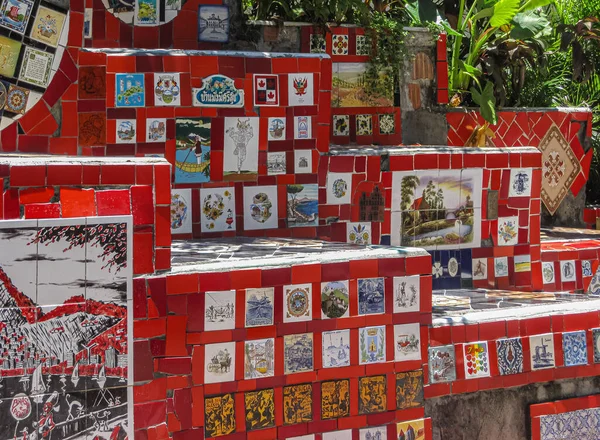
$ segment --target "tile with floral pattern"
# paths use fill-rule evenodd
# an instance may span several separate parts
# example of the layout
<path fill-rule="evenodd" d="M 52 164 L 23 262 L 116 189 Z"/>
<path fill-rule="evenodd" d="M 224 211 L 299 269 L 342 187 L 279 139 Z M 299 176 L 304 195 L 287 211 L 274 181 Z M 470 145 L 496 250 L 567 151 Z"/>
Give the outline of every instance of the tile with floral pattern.
<path fill-rule="evenodd" d="M 326 41 L 324 35 L 320 34 L 310 34 L 310 53 L 325 53 L 326 51 Z"/>
<path fill-rule="evenodd" d="M 333 136 L 349 136 L 350 133 L 349 124 L 350 126 L 349 115 L 333 115 Z"/>
<path fill-rule="evenodd" d="M 592 329 L 592 339 L 593 347 L 594 359 L 594 363 L 600 363 L 600 328 L 596 328 Z"/>
<path fill-rule="evenodd" d="M 359 56 L 369 56 L 371 53 L 371 40 L 368 36 L 364 35 L 357 35 L 356 38 L 356 55 Z"/>
<path fill-rule="evenodd" d="M 378 114 L 379 124 L 379 133 L 383 135 L 389 135 L 395 133 L 395 118 L 394 114 Z"/>
<path fill-rule="evenodd" d="M 587 365 L 587 350 L 586 331 L 575 331 L 573 332 L 567 332 L 563 333 L 563 347 L 564 365 L 566 366 Z"/>
<path fill-rule="evenodd" d="M 522 373 L 523 371 L 523 349 L 521 339 L 517 337 L 517 338 L 500 339 L 496 341 L 498 368 L 501 375 L 508 375 Z"/>
<path fill-rule="evenodd" d="M 372 123 L 372 115 L 366 114 L 360 114 L 356 116 L 356 134 L 359 136 L 367 136 L 373 134 Z"/>
<path fill-rule="evenodd" d="M 334 34 L 332 38 L 332 55 L 348 55 L 349 51 L 349 39 L 348 35 Z"/>

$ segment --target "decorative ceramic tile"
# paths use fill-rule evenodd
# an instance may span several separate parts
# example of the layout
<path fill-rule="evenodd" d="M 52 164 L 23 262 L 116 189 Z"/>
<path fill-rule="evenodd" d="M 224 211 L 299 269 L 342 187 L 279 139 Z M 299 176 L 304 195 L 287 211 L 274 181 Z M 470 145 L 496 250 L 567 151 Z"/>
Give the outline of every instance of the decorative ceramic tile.
<path fill-rule="evenodd" d="M 79 66 L 78 89 L 78 95 L 79 99 L 102 99 L 106 97 L 106 66 Z"/>
<path fill-rule="evenodd" d="M 452 170 L 428 170 L 397 172 L 392 173 L 392 224 L 391 245 L 407 246 L 441 250 L 463 248 L 480 247 L 481 240 L 482 170 L 464 170 L 460 174 Z"/>
<path fill-rule="evenodd" d="M 393 107 L 394 103 L 393 87 L 386 90 L 385 94 L 379 94 L 365 88 L 365 78 L 368 68 L 368 63 L 344 63 L 332 63 L 333 85 L 331 99 L 331 105 L 333 108 L 348 107 Z M 381 80 L 385 82 L 385 74 L 381 74 Z"/>
<path fill-rule="evenodd" d="M 30 32 L 30 38 L 37 41 L 52 47 L 57 47 L 62 32 L 66 17 L 66 15 L 59 12 L 40 5 L 38 8 L 35 19 Z"/>
<path fill-rule="evenodd" d="M 459 269 L 459 265 L 458 261 L 456 257 L 450 257 L 448 261 L 447 267 L 448 275 L 451 277 L 455 277 L 458 275 Z"/>
<path fill-rule="evenodd" d="M 93 26 L 93 8 L 85 8 L 84 11 L 84 39 L 88 39 L 92 38 Z"/>
<path fill-rule="evenodd" d="M 370 38 L 365 35 L 356 35 L 356 56 L 370 56 L 371 54 L 372 43 Z"/>
<path fill-rule="evenodd" d="M 496 257 L 498 258 L 494 258 L 494 272 L 496 277 L 507 277 L 509 274 L 508 258 L 506 257 Z"/>
<path fill-rule="evenodd" d="M 418 312 L 420 309 L 420 276 L 414 275 L 415 276 L 398 277 L 394 277 L 393 280 L 394 307 L 393 312 L 395 313 Z"/>
<path fill-rule="evenodd" d="M 373 221 L 378 222 L 383 222 L 384 220 L 385 199 L 380 188 L 377 186 L 369 193 L 362 191 L 359 200 L 359 220 L 362 222 L 369 222 Z"/>
<path fill-rule="evenodd" d="M 499 192 L 492 190 L 488 190 L 487 195 L 487 220 L 496 220 L 498 217 L 498 210 Z"/>
<path fill-rule="evenodd" d="M 419 419 L 417 420 L 407 421 L 396 424 L 396 433 L 399 440 L 417 439 L 421 438 L 419 433 L 424 433 L 425 431 L 424 419 Z M 425 439 L 425 433 L 423 438 Z"/>
<path fill-rule="evenodd" d="M 353 438 L 352 429 L 347 429 L 345 430 L 335 431 L 323 433 L 322 436 L 321 435 L 322 440 L 353 440 Z"/>
<path fill-rule="evenodd" d="M 178 106 L 181 104 L 180 97 L 180 73 L 154 73 L 154 98 L 155 106 Z"/>
<path fill-rule="evenodd" d="M 78 126 L 79 130 L 78 137 L 78 142 L 80 146 L 99 146 L 106 145 L 106 114 L 103 112 L 96 112 L 92 113 L 78 113 Z"/>
<path fill-rule="evenodd" d="M 3 36 L 0 36 L 0 50 L 3 55 L 4 60 L 0 66 L 0 75 L 8 77 L 13 77 L 16 69 L 17 63 L 21 49 L 22 44 L 18 42 Z"/>
<path fill-rule="evenodd" d="M 254 74 L 254 106 L 279 106 L 279 76 L 271 74 Z"/>
<path fill-rule="evenodd" d="M 293 120 L 294 120 L 294 139 L 312 139 L 312 116 L 295 116 Z"/>
<path fill-rule="evenodd" d="M 435 279 L 439 278 L 443 276 L 443 267 L 441 263 L 442 262 L 434 262 L 432 265 L 432 275 L 434 279 Z"/>
<path fill-rule="evenodd" d="M 204 402 L 205 421 L 204 426 L 206 438 L 223 436 L 235 432 L 236 428 L 236 418 L 235 407 L 236 409 L 234 394 L 224 394 L 226 395 L 205 397 Z"/>
<path fill-rule="evenodd" d="M 245 117 L 241 118 L 225 117 L 225 123 L 224 154 L 223 167 L 224 173 L 224 180 L 245 180 L 252 179 L 258 172 L 259 117 Z"/>
<path fill-rule="evenodd" d="M 235 366 L 236 342 L 225 342 L 227 343 L 205 344 L 204 361 L 205 365 L 204 376 L 204 383 L 215 383 L 235 381 Z"/>
<path fill-rule="evenodd" d="M 287 223 L 288 227 L 306 227 L 310 226 L 315 227 L 318 225 L 318 184 L 292 184 L 286 186 L 287 192 Z"/>
<path fill-rule="evenodd" d="M 200 216 L 201 232 L 212 232 L 235 231 L 236 227 L 235 202 L 235 188 L 200 188 L 200 195 L 201 211 Z"/>
<path fill-rule="evenodd" d="M 268 140 L 270 141 L 281 140 L 285 140 L 286 136 L 286 118 L 281 118 L 275 117 L 273 118 L 268 118 Z"/>
<path fill-rule="evenodd" d="M 115 76 L 115 91 L 116 95 L 115 104 L 116 107 L 145 107 L 145 91 L 144 74 L 133 74 L 117 73 Z"/>
<path fill-rule="evenodd" d="M 321 381 L 321 420 L 335 419 L 350 416 L 350 382 L 347 378 L 341 380 Z"/>
<path fill-rule="evenodd" d="M 286 152 L 267 152 L 267 175 L 281 175 L 286 174 Z"/>
<path fill-rule="evenodd" d="M 225 43 L 229 41 L 230 15 L 228 6 L 214 5 L 200 5 L 198 9 L 198 41 L 203 42 Z"/>
<path fill-rule="evenodd" d="M 245 328 L 252 327 L 273 325 L 274 319 L 274 288 L 252 288 L 246 289 L 245 304 Z"/>
<path fill-rule="evenodd" d="M 173 188 L 171 192 L 171 205 L 170 209 L 171 231 L 172 234 L 192 234 L 192 193 L 191 189 L 177 189 Z"/>
<path fill-rule="evenodd" d="M 385 374 L 380 376 L 360 377 L 359 380 L 359 414 L 372 414 L 387 411 L 387 382 Z M 365 437 L 369 439 L 374 437 Z"/>
<path fill-rule="evenodd" d="M 359 328 L 359 364 L 368 364 L 384 362 L 386 361 L 386 345 L 385 341 L 386 337 L 386 330 L 385 326 L 378 326 L 374 327 Z"/>
<path fill-rule="evenodd" d="M 46 87 L 49 83 L 54 56 L 55 55 L 27 46 L 26 46 L 23 54 L 22 63 L 19 75 L 19 80 L 41 87 Z"/>
<path fill-rule="evenodd" d="M 350 365 L 350 330 L 337 330 L 333 331 L 326 331 L 322 333 L 322 364 L 323 368 L 336 368 Z"/>
<path fill-rule="evenodd" d="M 588 287 L 587 294 L 595 296 L 600 296 L 600 268 L 599 266 L 596 272 L 593 276 Z"/>
<path fill-rule="evenodd" d="M 506 217 L 498 219 L 498 233 L 497 242 L 499 246 L 512 246 L 518 244 L 518 215 L 513 217 Z"/>
<path fill-rule="evenodd" d="M 517 273 L 526 272 L 530 272 L 531 270 L 531 256 L 529 255 L 516 255 L 514 258 L 514 271 Z"/>
<path fill-rule="evenodd" d="M 313 338 L 313 333 L 304 333 L 306 334 L 286 335 L 283 338 L 284 362 L 284 374 L 290 374 L 308 371 L 312 371 L 314 367 Z"/>
<path fill-rule="evenodd" d="M 456 380 L 456 370 L 455 351 L 453 345 L 430 347 L 428 355 L 430 383 L 438 383 L 452 381 Z"/>
<path fill-rule="evenodd" d="M 472 261 L 472 274 L 473 280 L 487 280 L 488 276 L 488 258 L 474 258 Z"/>
<path fill-rule="evenodd" d="M 347 35 L 333 34 L 332 39 L 332 55 L 348 55 L 349 51 L 349 36 Z"/>
<path fill-rule="evenodd" d="M 574 154 L 569 143 L 564 137 L 556 125 L 552 125 L 538 145 L 538 149 L 542 152 L 542 183 L 541 198 L 550 214 L 554 214 L 581 170 L 581 166 Z"/>
<path fill-rule="evenodd" d="M 483 342 L 469 343 L 463 344 L 464 356 L 465 378 L 467 379 L 490 376 L 489 354 L 487 342 Z"/>
<path fill-rule="evenodd" d="M 136 119 L 116 119 L 116 143 L 136 143 Z"/>
<path fill-rule="evenodd" d="M 284 425 L 290 425 L 311 422 L 313 418 L 313 411 L 312 404 L 313 400 L 312 391 L 312 384 L 302 384 L 298 385 L 283 386 L 283 419 Z M 304 436 L 305 438 L 310 436 Z"/>
<path fill-rule="evenodd" d="M 594 363 L 600 363 L 600 328 L 596 328 L 592 329 L 592 339 L 593 347 L 594 359 Z"/>
<path fill-rule="evenodd" d="M 418 323 L 413 323 L 411 324 L 403 324 L 394 326 L 395 361 L 397 362 L 413 360 L 421 360 L 421 348 L 420 327 Z"/>
<path fill-rule="evenodd" d="M 423 372 L 422 370 L 416 370 L 414 371 L 402 372 L 396 374 L 396 408 L 399 410 L 409 409 L 424 406 Z"/>
<path fill-rule="evenodd" d="M 157 0 L 135 0 L 134 23 L 137 26 L 156 26 L 160 24 L 161 7 L 161 3 Z"/>
<path fill-rule="evenodd" d="M 249 431 L 268 428 L 275 426 L 275 411 L 274 388 L 248 392 L 244 393 L 245 411 L 245 419 L 246 431 Z"/>
<path fill-rule="evenodd" d="M 157 142 L 166 142 L 166 118 L 146 118 L 146 142 L 150 143 Z"/>
<path fill-rule="evenodd" d="M 371 278 L 367 279 L 357 279 L 358 289 L 358 314 L 361 315 L 385 313 L 385 303 L 384 278 Z"/>
<path fill-rule="evenodd" d="M 589 408 L 580 410 L 540 416 L 540 428 L 537 434 L 537 438 L 541 440 L 561 440 L 566 439 L 589 440 L 598 440 L 598 426 L 600 423 L 600 408 Z"/>
<path fill-rule="evenodd" d="M 387 439 L 387 426 L 380 426 L 378 427 L 371 427 L 359 429 L 359 440 L 383 440 Z"/>
<path fill-rule="evenodd" d="M 235 289 L 225 291 L 209 291 L 205 293 L 204 327 L 204 331 L 225 330 L 235 329 L 235 319 L 236 293 Z"/>
<path fill-rule="evenodd" d="M 333 281 L 331 282 L 325 282 L 321 283 L 321 303 L 322 319 L 333 318 L 349 317 L 349 292 L 348 281 Z"/>
<path fill-rule="evenodd" d="M 373 134 L 372 123 L 372 115 L 368 114 L 360 114 L 356 116 L 356 134 L 359 136 L 369 136 Z"/>
<path fill-rule="evenodd" d="M 575 261 L 573 260 L 566 261 L 560 261 L 561 279 L 562 282 L 575 282 L 577 278 L 576 276 Z"/>
<path fill-rule="evenodd" d="M 24 34 L 29 20 L 34 3 L 29 0 L 3 0 L 0 9 L 0 26 L 16 32 L 20 34 Z"/>
<path fill-rule="evenodd" d="M 582 270 L 582 277 L 590 277 L 593 275 L 592 270 L 592 261 L 590 260 L 581 260 Z"/>
<path fill-rule="evenodd" d="M 553 368 L 555 365 L 555 354 L 553 334 L 549 332 L 549 334 L 530 336 L 529 340 L 530 344 L 530 348 L 531 366 L 532 370 L 536 370 L 548 368 Z"/>
<path fill-rule="evenodd" d="M 244 186 L 244 230 L 248 231 L 256 229 L 276 229 L 278 226 L 277 211 L 277 186 Z"/>
<path fill-rule="evenodd" d="M 308 321 L 312 320 L 312 284 L 307 284 L 289 285 L 283 287 L 284 295 L 284 301 L 283 322 L 293 322 Z"/>
<path fill-rule="evenodd" d="M 333 136 L 349 136 L 350 132 L 350 119 L 349 115 L 333 115 Z"/>
<path fill-rule="evenodd" d="M 312 150 L 294 150 L 294 170 L 295 174 L 312 174 Z"/>
<path fill-rule="evenodd" d="M 274 376 L 274 338 L 269 338 L 267 339 L 244 341 L 244 379 L 253 379 L 257 378 L 270 377 Z"/>
<path fill-rule="evenodd" d="M 5 105 L 4 110 L 7 111 L 22 115 L 25 114 L 29 97 L 30 92 L 28 89 L 10 84 L 7 92 Z"/>
<path fill-rule="evenodd" d="M 288 106 L 292 107 L 295 106 L 310 106 L 314 105 L 314 74 L 304 73 L 290 73 L 288 76 Z"/>
<path fill-rule="evenodd" d="M 523 354 L 523 350 L 521 338 L 515 338 L 501 339 L 496 341 L 497 356 L 498 362 L 498 370 L 501 375 L 509 375 L 521 373 L 523 372 L 523 363 L 524 359 Z"/>
<path fill-rule="evenodd" d="M 520 168 L 515 169 L 510 169 L 510 180 L 509 197 L 516 197 L 527 196 L 527 197 L 531 195 L 532 173 L 532 168 Z"/>
<path fill-rule="evenodd" d="M 244 105 L 244 90 L 236 88 L 234 80 L 224 75 L 216 74 L 202 79 L 202 88 L 192 88 L 193 101 L 192 102 L 193 106 L 202 107 L 235 108 L 242 108 Z"/>
<path fill-rule="evenodd" d="M 350 243 L 360 245 L 370 245 L 372 240 L 371 235 L 371 223 L 353 222 L 349 222 L 346 224 L 347 242 Z"/>
<path fill-rule="evenodd" d="M 334 205 L 347 204 L 351 203 L 352 173 L 330 173 L 327 174 L 327 204 Z"/>
<path fill-rule="evenodd" d="M 326 53 L 326 40 L 324 36 L 325 35 L 320 34 L 310 34 L 310 53 Z"/>
<path fill-rule="evenodd" d="M 379 128 L 379 133 L 382 135 L 389 135 L 394 134 L 396 129 L 395 124 L 395 114 L 378 114 Z"/>
<path fill-rule="evenodd" d="M 542 271 L 543 283 L 546 284 L 554 284 L 555 282 L 555 277 L 554 262 L 542 262 Z"/>
<path fill-rule="evenodd" d="M 566 332 L 562 334 L 563 346 L 562 345 L 564 360 L 564 365 L 567 366 L 585 365 L 588 363 L 587 354 L 587 350 L 586 331 L 575 331 L 573 332 Z"/>

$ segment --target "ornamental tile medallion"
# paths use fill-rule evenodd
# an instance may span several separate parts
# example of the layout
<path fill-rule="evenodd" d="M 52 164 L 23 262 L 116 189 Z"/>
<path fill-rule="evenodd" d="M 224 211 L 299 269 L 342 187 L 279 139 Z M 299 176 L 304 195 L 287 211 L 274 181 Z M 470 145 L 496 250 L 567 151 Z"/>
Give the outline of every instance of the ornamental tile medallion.
<path fill-rule="evenodd" d="M 523 371 L 523 349 L 521 339 L 517 337 L 518 338 L 501 339 L 496 341 L 498 365 L 498 370 L 501 375 L 508 375 L 522 373 Z"/>
<path fill-rule="evenodd" d="M 541 198 L 544 204 L 550 213 L 554 214 L 581 170 L 581 166 L 574 154 L 568 142 L 562 134 L 557 126 L 553 125 L 540 142 L 538 149 L 542 152 L 542 185 Z"/>
<path fill-rule="evenodd" d="M 573 332 L 569 332 L 563 333 L 563 347 L 564 365 L 567 366 L 586 365 L 588 361 L 587 357 L 587 346 L 586 331 L 575 331 Z"/>

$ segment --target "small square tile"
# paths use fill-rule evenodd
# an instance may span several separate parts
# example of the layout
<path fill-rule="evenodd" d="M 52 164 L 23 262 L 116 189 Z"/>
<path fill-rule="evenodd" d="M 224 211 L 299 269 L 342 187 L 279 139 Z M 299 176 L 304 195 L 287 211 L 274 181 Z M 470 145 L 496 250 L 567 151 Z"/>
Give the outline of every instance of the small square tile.
<path fill-rule="evenodd" d="M 489 353 L 487 341 L 480 342 L 463 344 L 463 345 L 465 376 L 468 379 L 482 377 L 490 377 Z"/>
<path fill-rule="evenodd" d="M 277 175 L 286 174 L 286 152 L 267 152 L 267 175 Z"/>
<path fill-rule="evenodd" d="M 587 365 L 587 350 L 586 331 L 576 331 L 574 332 L 569 332 L 563 333 L 563 347 L 564 365 L 566 366 Z"/>
<path fill-rule="evenodd" d="M 593 275 L 592 270 L 592 262 L 589 260 L 583 260 L 581 261 L 582 267 L 582 276 L 585 277 L 590 277 Z"/>
<path fill-rule="evenodd" d="M 116 143 L 136 143 L 136 119 L 117 119 L 115 124 L 116 130 Z"/>
<path fill-rule="evenodd" d="M 348 55 L 349 51 L 349 39 L 348 35 L 333 34 L 332 41 L 332 55 Z"/>
<path fill-rule="evenodd" d="M 349 115 L 333 115 L 333 136 L 349 136 L 350 131 L 349 128 Z"/>
<path fill-rule="evenodd" d="M 148 118 L 146 121 L 146 142 L 150 143 L 157 142 L 166 142 L 166 118 Z"/>
<path fill-rule="evenodd" d="M 531 196 L 532 171 L 531 167 L 526 169 L 511 169 L 510 180 L 509 197 Z"/>
<path fill-rule="evenodd" d="M 488 258 L 474 258 L 472 261 L 472 276 L 473 280 L 487 280 L 488 276 Z"/>
<path fill-rule="evenodd" d="M 312 174 L 312 150 L 294 150 L 294 174 Z"/>
<path fill-rule="evenodd" d="M 530 348 L 531 366 L 532 370 L 537 370 L 549 368 L 553 368 L 555 365 L 555 354 L 553 333 L 531 336 L 530 337 Z"/>
<path fill-rule="evenodd" d="M 515 273 L 524 272 L 530 272 L 531 270 L 531 256 L 529 255 L 516 255 L 514 258 L 514 271 Z"/>
<path fill-rule="evenodd" d="M 587 294 L 594 296 L 600 296 L 600 268 L 599 266 L 596 272 L 592 278 L 588 287 Z"/>
<path fill-rule="evenodd" d="M 421 350 L 420 327 L 418 323 L 413 323 L 409 324 L 400 324 L 394 326 L 394 337 L 395 357 L 395 361 L 398 362 L 413 360 L 421 360 Z"/>
<path fill-rule="evenodd" d="M 370 37 L 363 35 L 356 35 L 356 56 L 367 56 L 371 55 L 371 49 L 372 45 Z"/>
<path fill-rule="evenodd" d="M 372 115 L 366 114 L 360 114 L 356 116 L 356 134 L 359 136 L 368 136 L 373 134 L 372 123 Z"/>
<path fill-rule="evenodd" d="M 518 242 L 518 229 L 519 219 L 517 215 L 513 217 L 506 217 L 498 219 L 498 233 L 497 240 L 498 246 L 515 246 Z"/>
<path fill-rule="evenodd" d="M 333 205 L 346 204 L 352 203 L 351 202 L 352 173 L 328 173 L 327 178 L 327 204 Z"/>
<path fill-rule="evenodd" d="M 509 257 L 498 257 L 494 259 L 494 266 L 495 276 L 498 277 L 507 277 L 509 273 L 508 258 Z"/>
<path fill-rule="evenodd" d="M 285 118 L 279 118 L 275 117 L 273 118 L 268 118 L 268 140 L 270 141 L 285 140 L 286 136 L 286 122 Z"/>
<path fill-rule="evenodd" d="M 542 262 L 542 273 L 543 283 L 546 284 L 553 284 L 555 283 L 555 279 L 554 262 Z"/>
<path fill-rule="evenodd" d="M 192 234 L 192 193 L 191 189 L 173 189 L 171 193 L 171 205 L 170 209 L 171 219 L 171 234 Z"/>
<path fill-rule="evenodd" d="M 452 381 L 456 380 L 456 368 L 455 351 L 453 345 L 445 345 L 447 346 L 430 347 L 428 359 L 429 361 L 429 367 L 430 383 L 439 383 Z"/>
<path fill-rule="evenodd" d="M 394 134 L 396 130 L 395 123 L 395 114 L 378 114 L 379 124 L 379 133 L 382 135 L 389 135 Z"/>
<path fill-rule="evenodd" d="M 562 282 L 572 282 L 576 281 L 577 277 L 576 278 L 575 261 L 573 260 L 566 261 L 560 261 L 561 279 Z"/>
<path fill-rule="evenodd" d="M 347 222 L 346 225 L 347 242 L 349 243 L 361 245 L 371 245 L 371 223 L 366 222 Z"/>
<path fill-rule="evenodd" d="M 594 357 L 594 363 L 600 363 L 600 328 L 595 328 L 593 329 L 592 330 L 592 338 Z"/>
<path fill-rule="evenodd" d="M 326 53 L 326 43 L 325 36 L 321 34 L 310 34 L 310 53 Z"/>
<path fill-rule="evenodd" d="M 498 364 L 498 369 L 501 375 L 508 375 L 521 373 L 523 370 L 523 350 L 522 343 L 520 338 L 511 338 L 507 339 L 501 339 L 496 341 Z"/>
<path fill-rule="evenodd" d="M 294 119 L 294 139 L 312 139 L 312 116 L 295 116 Z"/>
<path fill-rule="evenodd" d="M 386 362 L 386 326 L 377 326 L 375 327 L 367 327 L 359 329 L 359 365 Z"/>
<path fill-rule="evenodd" d="M 30 90 L 11 84 L 8 89 L 7 93 L 6 98 L 5 110 L 14 113 L 23 115 L 25 113 L 30 92 Z"/>

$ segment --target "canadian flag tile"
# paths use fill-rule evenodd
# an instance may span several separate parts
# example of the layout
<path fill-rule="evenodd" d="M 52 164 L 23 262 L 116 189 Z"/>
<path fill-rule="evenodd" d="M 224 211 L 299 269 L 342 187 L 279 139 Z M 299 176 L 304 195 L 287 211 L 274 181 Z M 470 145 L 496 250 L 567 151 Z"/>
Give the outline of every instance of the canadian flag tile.
<path fill-rule="evenodd" d="M 254 106 L 279 106 L 279 84 L 278 75 L 274 75 L 254 74 Z"/>

